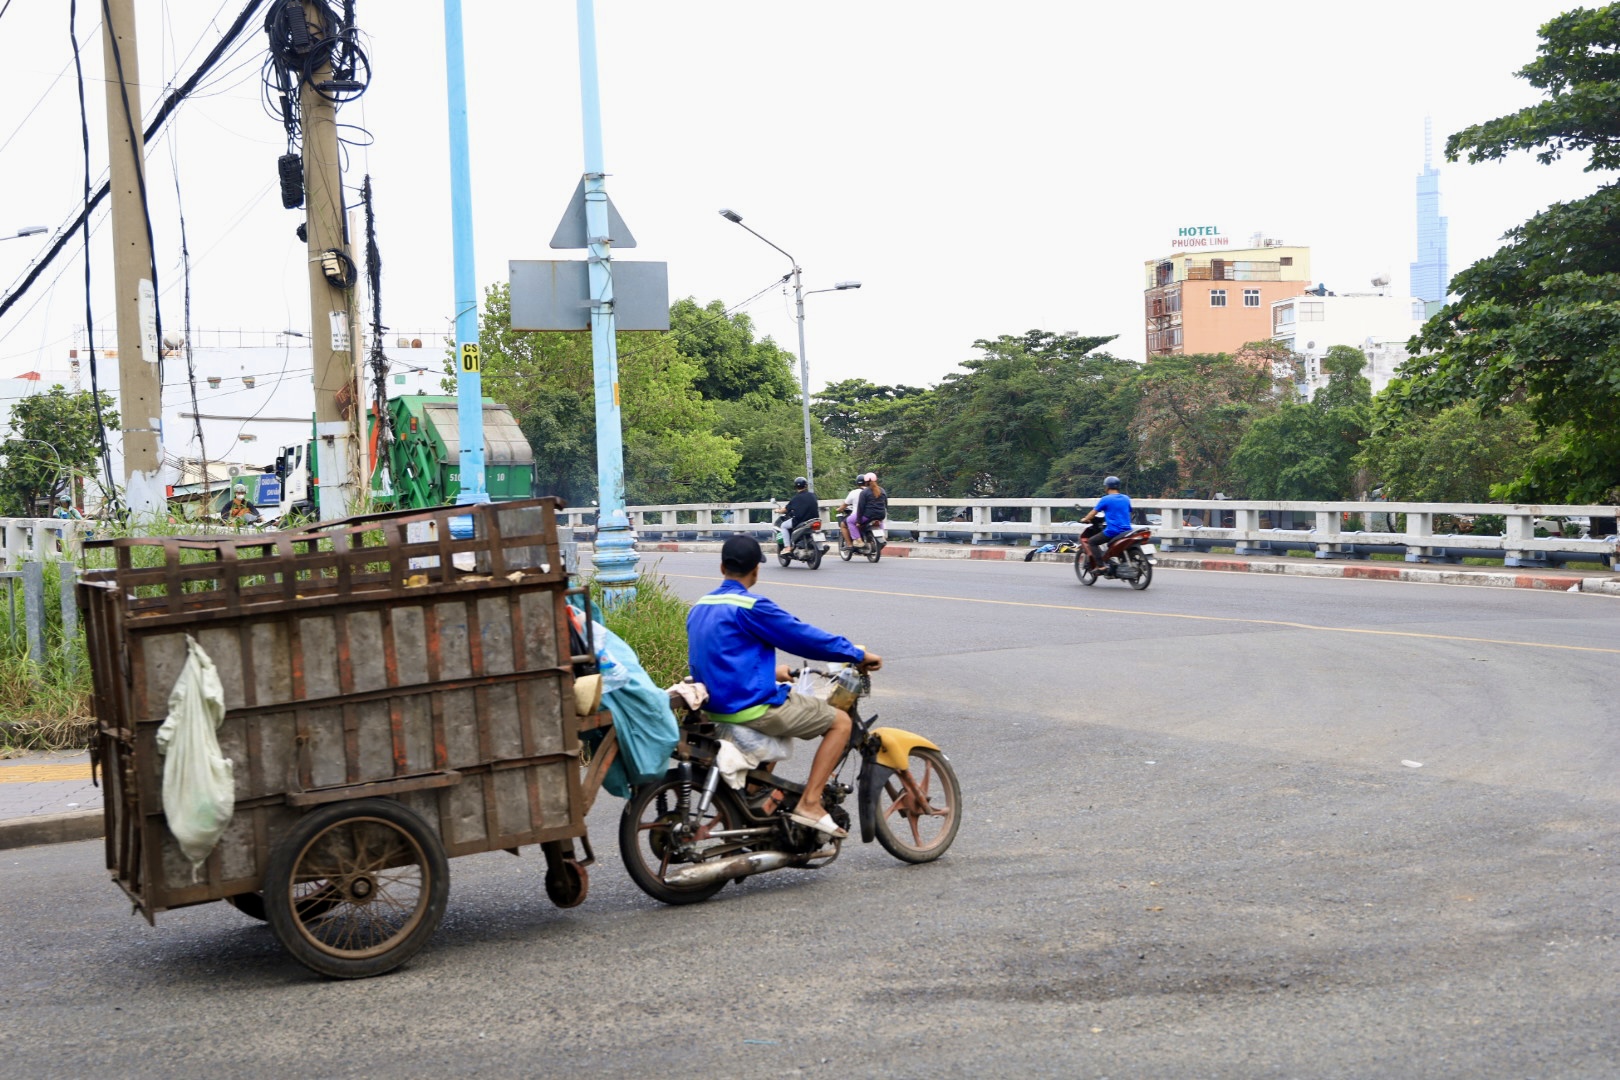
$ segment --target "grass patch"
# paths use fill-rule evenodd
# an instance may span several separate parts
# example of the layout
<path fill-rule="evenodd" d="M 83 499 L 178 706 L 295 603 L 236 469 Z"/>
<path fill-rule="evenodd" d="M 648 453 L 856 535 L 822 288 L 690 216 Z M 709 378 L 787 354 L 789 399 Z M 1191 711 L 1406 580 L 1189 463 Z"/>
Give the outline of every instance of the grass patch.
<path fill-rule="evenodd" d="M 47 561 L 44 565 L 45 635 L 43 665 L 35 665 L 28 656 L 21 588 L 17 589 L 16 625 L 12 625 L 9 605 L 0 604 L 0 757 L 11 757 L 29 751 L 87 748 L 95 730 L 92 683 L 82 628 L 70 639 L 65 639 L 60 610 L 60 563 Z"/>
<path fill-rule="evenodd" d="M 592 599 L 603 613 L 605 625 L 629 644 L 654 683 L 662 689 L 683 679 L 688 671 L 686 616 L 691 605 L 674 594 L 661 576 L 654 569 L 638 576 L 634 600 L 609 608 L 602 604 L 602 588 L 594 578 L 590 582 Z"/>

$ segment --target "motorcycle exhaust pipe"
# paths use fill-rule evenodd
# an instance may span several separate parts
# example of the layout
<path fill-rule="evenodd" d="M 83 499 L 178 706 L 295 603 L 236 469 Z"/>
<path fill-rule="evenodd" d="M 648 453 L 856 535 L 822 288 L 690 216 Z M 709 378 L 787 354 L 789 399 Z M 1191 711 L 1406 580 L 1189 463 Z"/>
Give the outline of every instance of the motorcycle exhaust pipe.
<path fill-rule="evenodd" d="M 711 862 L 681 867 L 666 874 L 664 880 L 667 885 L 678 888 L 693 887 L 712 883 L 716 881 L 738 878 L 785 867 L 793 863 L 796 857 L 783 852 L 766 851 L 740 854 Z"/>

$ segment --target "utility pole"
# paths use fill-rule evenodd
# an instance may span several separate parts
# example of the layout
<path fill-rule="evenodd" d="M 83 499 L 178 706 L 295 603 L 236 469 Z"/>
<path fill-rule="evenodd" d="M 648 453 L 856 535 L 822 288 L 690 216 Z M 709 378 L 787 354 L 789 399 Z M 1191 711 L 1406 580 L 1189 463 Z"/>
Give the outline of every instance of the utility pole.
<path fill-rule="evenodd" d="M 597 579 L 604 586 L 604 601 L 610 605 L 634 599 L 638 564 L 630 525 L 625 509 L 622 432 L 609 211 L 606 191 L 593 0 L 577 0 L 577 8 L 585 159 L 584 188 L 595 400 L 598 483 L 598 522 L 592 557 Z"/>
<path fill-rule="evenodd" d="M 115 311 L 119 365 L 119 397 L 123 443 L 124 499 L 132 516 L 149 522 L 166 513 L 166 493 L 162 477 L 161 353 L 156 331 L 157 299 L 153 282 L 151 241 L 147 231 L 144 201 L 144 145 L 133 0 L 103 0 L 103 32 L 112 228 L 114 249 Z"/>
<path fill-rule="evenodd" d="M 300 82 L 307 241 L 312 312 L 311 348 L 314 368 L 317 492 L 319 517 L 325 521 L 348 516 L 359 498 L 358 421 L 361 411 L 356 375 L 358 323 L 353 306 L 357 273 L 347 242 L 335 102 L 318 91 L 315 85 L 332 80 L 329 51 L 321 65 Z M 325 24 L 327 6 L 314 0 L 303 0 L 306 21 L 329 36 L 336 29 Z"/>
<path fill-rule="evenodd" d="M 482 406 L 478 292 L 474 256 L 467 102 L 461 0 L 445 0 L 445 35 L 447 72 L 453 247 L 453 274 L 457 352 L 457 393 L 460 448 L 458 504 L 488 502 L 485 462 L 485 441 Z"/>

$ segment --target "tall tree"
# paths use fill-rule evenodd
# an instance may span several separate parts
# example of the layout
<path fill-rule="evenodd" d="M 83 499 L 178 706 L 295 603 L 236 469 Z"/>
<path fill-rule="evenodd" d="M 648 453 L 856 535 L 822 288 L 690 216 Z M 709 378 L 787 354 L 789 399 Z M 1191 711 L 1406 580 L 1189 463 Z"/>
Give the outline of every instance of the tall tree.
<path fill-rule="evenodd" d="M 1364 442 L 1355 463 L 1382 487 L 1384 498 L 1399 501 L 1436 502 L 1487 502 L 1493 491 L 1523 475 L 1543 442 L 1525 405 L 1512 403 L 1483 415 L 1478 402 L 1470 400 L 1429 415 L 1404 417 L 1400 423 L 1384 425 Z"/>
<path fill-rule="evenodd" d="M 1519 476 L 1495 490 L 1497 497 L 1540 502 L 1611 502 L 1620 500 L 1620 184 L 1610 183 L 1583 199 L 1554 204 L 1507 234 L 1504 247 L 1458 274 L 1450 286 L 1456 297 L 1426 324 L 1414 344 L 1426 351 L 1406 363 L 1379 409 L 1386 422 L 1405 423 L 1472 400 L 1485 418 L 1518 401 L 1549 441 L 1532 456 Z M 1620 169 L 1620 59 L 1620 3 L 1593 9 L 1576 9 L 1543 25 L 1537 57 L 1517 73 L 1546 95 L 1546 100 L 1509 115 L 1464 129 L 1447 139 L 1448 160 L 1489 161 L 1523 149 L 1547 164 L 1569 153 L 1590 152 L 1588 172 Z"/>
<path fill-rule="evenodd" d="M 1361 350 L 1346 346 L 1333 346 L 1325 356 L 1322 366 L 1329 376 L 1327 384 L 1308 402 L 1282 401 L 1274 411 L 1258 416 L 1244 434 L 1232 456 L 1231 471 L 1240 484 L 1241 494 L 1251 498 L 1286 500 L 1333 500 L 1353 496 L 1354 459 L 1367 430 L 1371 408 L 1370 382 L 1360 374 L 1367 362 Z"/>
<path fill-rule="evenodd" d="M 489 396 L 510 408 L 534 451 L 540 485 L 573 505 L 583 505 L 596 497 L 594 381 L 590 339 L 587 335 L 556 332 L 523 332 L 511 330 L 509 285 L 502 283 L 488 287 L 480 323 L 484 385 Z M 734 440 L 715 433 L 715 408 L 693 390 L 701 368 L 677 352 L 669 334 L 621 333 L 618 338 L 627 502 L 654 503 L 714 498 L 727 493 L 739 456 Z"/>
<path fill-rule="evenodd" d="M 1236 354 L 1196 354 L 1153 357 L 1146 363 L 1136 383 L 1137 402 L 1131 425 L 1144 466 L 1173 472 L 1172 493 L 1206 497 L 1230 490 L 1238 478 L 1230 466 L 1232 456 L 1252 422 L 1293 398 L 1291 369 L 1286 349 L 1272 342 L 1247 345 Z"/>
<path fill-rule="evenodd" d="M 60 385 L 53 385 L 47 393 L 24 396 L 11 409 L 9 435 L 0 445 L 0 457 L 6 459 L 0 469 L 0 516 L 28 517 L 51 512 L 50 504 L 57 499 L 74 497 L 74 477 L 95 473 L 95 463 L 106 449 L 105 433 L 97 421 L 95 400 L 89 391 L 70 392 Z M 101 414 L 107 430 L 117 430 L 120 425 L 112 396 L 101 394 Z"/>
<path fill-rule="evenodd" d="M 798 402 L 799 394 L 794 355 L 778 347 L 770 337 L 755 340 L 752 321 L 746 313 L 727 314 L 724 304 L 717 299 L 702 307 L 691 296 L 673 302 L 670 309 L 671 333 L 679 353 L 700 366 L 692 385 L 705 398 L 712 401 L 737 401 L 752 393 L 776 400 Z"/>

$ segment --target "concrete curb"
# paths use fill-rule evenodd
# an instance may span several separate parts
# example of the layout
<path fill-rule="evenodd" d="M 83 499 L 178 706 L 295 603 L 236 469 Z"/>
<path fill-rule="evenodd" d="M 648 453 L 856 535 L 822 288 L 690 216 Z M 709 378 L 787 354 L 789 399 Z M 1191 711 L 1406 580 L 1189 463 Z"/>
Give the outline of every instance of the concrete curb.
<path fill-rule="evenodd" d="M 1163 552 L 1155 557 L 1157 565 L 1164 568 L 1274 574 L 1323 578 L 1358 579 L 1588 593 L 1620 597 L 1620 577 L 1593 572 L 1496 570 L 1484 568 L 1440 567 L 1392 563 L 1319 561 L 1278 557 L 1268 559 Z M 939 544 L 891 543 L 884 548 L 884 558 L 919 558 L 994 561 L 1025 561 L 1028 548 Z M 711 541 L 638 543 L 637 551 L 642 554 L 665 552 L 696 553 L 718 553 L 721 544 Z M 1049 553 L 1036 555 L 1032 561 L 1069 563 L 1074 556 Z"/>
<path fill-rule="evenodd" d="M 104 813 L 100 809 L 56 814 L 42 814 L 0 821 L 0 850 L 4 850 L 39 845 L 97 839 L 104 836 Z"/>

